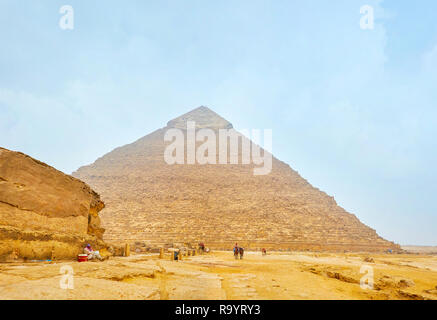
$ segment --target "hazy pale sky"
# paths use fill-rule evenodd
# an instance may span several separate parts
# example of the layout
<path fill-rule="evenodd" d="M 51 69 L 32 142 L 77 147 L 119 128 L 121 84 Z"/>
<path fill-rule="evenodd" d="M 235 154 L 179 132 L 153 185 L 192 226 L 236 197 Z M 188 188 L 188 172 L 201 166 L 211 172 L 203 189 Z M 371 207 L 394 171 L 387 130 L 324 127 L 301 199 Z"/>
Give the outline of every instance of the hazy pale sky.
<path fill-rule="evenodd" d="M 273 129 L 273 154 L 296 170 L 313 185 L 335 197 L 338 203 L 386 238 L 402 244 L 420 244 L 437 245 L 437 147 L 437 2 L 433 0 L 406 1 L 398 0 L 372 1 L 368 0 L 320 1 L 260 0 L 85 1 L 0 0 L 0 146 L 26 153 L 67 173 L 92 162 L 114 148 L 131 142 L 165 125 L 167 121 L 201 105 L 206 105 L 231 122 L 238 129 Z M 60 7 L 67 4 L 74 8 L 74 30 L 63 30 L 59 27 Z M 362 30 L 360 8 L 370 4 L 376 13 L 374 30 Z"/>

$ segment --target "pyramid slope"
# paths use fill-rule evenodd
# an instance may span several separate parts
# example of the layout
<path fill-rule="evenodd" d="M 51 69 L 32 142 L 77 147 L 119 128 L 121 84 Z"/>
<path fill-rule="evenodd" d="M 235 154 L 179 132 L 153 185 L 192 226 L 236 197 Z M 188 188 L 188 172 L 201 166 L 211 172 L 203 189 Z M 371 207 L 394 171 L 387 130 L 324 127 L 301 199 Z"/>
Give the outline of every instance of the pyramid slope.
<path fill-rule="evenodd" d="M 144 241 L 156 246 L 169 244 L 205 241 L 210 248 L 230 248 L 236 241 L 250 249 L 262 248 L 288 250 L 315 250 L 382 251 L 387 249 L 398 250 L 399 246 L 378 236 L 374 230 L 361 223 L 356 217 L 337 205 L 334 198 L 315 188 L 285 163 L 273 158 L 272 171 L 269 175 L 253 176 L 253 165 L 168 165 L 164 162 L 163 153 L 166 146 L 163 135 L 170 127 L 182 127 L 186 121 L 193 120 L 202 127 L 208 127 L 215 130 L 225 127 L 229 128 L 233 125 L 204 106 L 171 121 L 164 127 L 130 144 L 116 149 L 102 157 L 91 165 L 81 168 L 72 175 L 86 182 L 102 195 L 107 207 L 101 214 L 103 225 L 106 229 L 105 241 Z"/>

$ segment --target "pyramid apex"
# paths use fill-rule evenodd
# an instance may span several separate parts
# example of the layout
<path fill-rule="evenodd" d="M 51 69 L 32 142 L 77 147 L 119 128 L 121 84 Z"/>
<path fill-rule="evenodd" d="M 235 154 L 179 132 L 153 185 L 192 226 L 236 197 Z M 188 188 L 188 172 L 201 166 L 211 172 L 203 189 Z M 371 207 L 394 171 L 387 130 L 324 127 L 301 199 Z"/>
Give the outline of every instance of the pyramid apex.
<path fill-rule="evenodd" d="M 216 129 L 229 129 L 233 128 L 232 124 L 228 121 L 213 111 L 209 108 L 205 106 L 201 106 L 194 109 L 189 112 L 182 115 L 168 122 L 167 125 L 169 127 L 183 129 L 187 129 L 187 121 L 194 121 L 197 129 L 205 128 Z"/>

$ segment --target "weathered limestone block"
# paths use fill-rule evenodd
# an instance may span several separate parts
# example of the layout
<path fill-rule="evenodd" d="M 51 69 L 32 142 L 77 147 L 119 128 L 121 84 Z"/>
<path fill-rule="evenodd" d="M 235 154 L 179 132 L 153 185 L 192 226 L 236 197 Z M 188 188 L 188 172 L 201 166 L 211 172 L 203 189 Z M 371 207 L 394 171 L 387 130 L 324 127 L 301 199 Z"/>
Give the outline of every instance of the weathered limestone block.
<path fill-rule="evenodd" d="M 20 258 L 27 259 L 73 258 L 82 251 L 85 244 L 92 243 L 96 249 L 106 246 L 102 240 L 104 231 L 100 224 L 99 211 L 104 208 L 104 203 L 100 200 L 100 196 L 84 183 L 49 166 L 22 153 L 0 148 L 0 259 L 17 250 Z"/>

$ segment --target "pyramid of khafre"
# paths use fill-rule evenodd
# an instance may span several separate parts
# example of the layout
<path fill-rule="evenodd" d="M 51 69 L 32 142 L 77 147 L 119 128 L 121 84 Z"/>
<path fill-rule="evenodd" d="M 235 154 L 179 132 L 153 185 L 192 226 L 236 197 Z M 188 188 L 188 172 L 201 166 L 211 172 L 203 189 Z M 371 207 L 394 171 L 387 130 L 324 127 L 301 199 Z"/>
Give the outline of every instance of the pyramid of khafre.
<path fill-rule="evenodd" d="M 211 248 L 231 248 L 237 242 L 249 249 L 261 248 L 287 250 L 327 250 L 380 251 L 388 249 L 398 250 L 399 246 L 382 238 L 372 229 L 363 224 L 354 216 L 337 205 L 334 198 L 313 187 L 288 165 L 273 157 L 271 173 L 264 175 L 253 175 L 254 164 L 203 164 L 168 164 L 164 159 L 164 150 L 173 142 L 164 140 L 165 132 L 174 127 L 186 133 L 187 121 L 195 121 L 196 129 L 209 128 L 216 132 L 222 129 L 234 130 L 230 123 L 206 107 L 200 107 L 169 122 L 166 126 L 132 143 L 118 148 L 98 159 L 91 165 L 82 167 L 73 174 L 93 187 L 102 197 L 107 207 L 101 212 L 102 222 L 106 230 L 104 239 L 108 241 L 142 241 L 158 246 L 174 243 L 195 243 L 202 241 Z M 241 160 L 241 144 L 246 137 L 238 133 L 240 145 L 238 155 Z M 184 144 L 184 155 L 186 160 L 187 148 Z"/>

